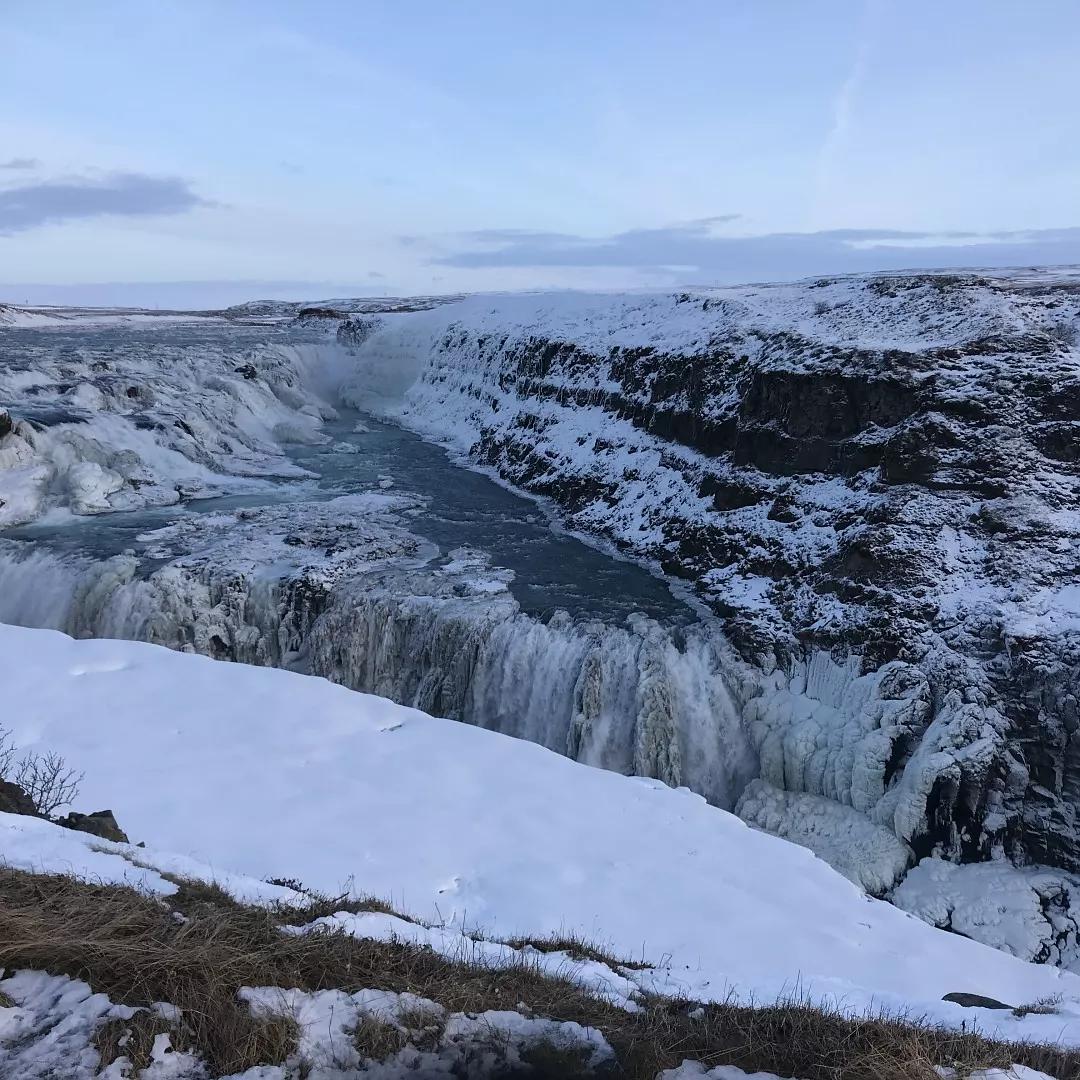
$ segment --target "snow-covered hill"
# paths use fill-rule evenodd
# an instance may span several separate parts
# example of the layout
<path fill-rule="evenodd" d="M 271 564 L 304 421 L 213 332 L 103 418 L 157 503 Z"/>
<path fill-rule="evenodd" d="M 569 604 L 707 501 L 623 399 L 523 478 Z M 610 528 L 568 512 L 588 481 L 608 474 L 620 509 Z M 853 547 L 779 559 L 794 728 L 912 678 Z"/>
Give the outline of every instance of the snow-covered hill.
<path fill-rule="evenodd" d="M 442 927 L 437 933 L 381 916 L 341 916 L 355 933 L 379 936 L 394 932 L 451 951 L 465 929 L 493 938 L 575 932 L 656 966 L 614 973 L 587 968 L 582 977 L 631 998 L 641 990 L 681 994 L 704 1001 L 736 998 L 764 1003 L 796 990 L 856 1012 L 884 1006 L 1008 1036 L 1080 1042 L 1080 976 L 1032 964 L 929 925 L 868 896 L 803 848 L 759 832 L 686 790 L 582 766 L 532 744 L 424 714 L 295 673 L 214 662 L 138 643 L 73 640 L 54 632 L 0 627 L 4 714 L 17 742 L 29 750 L 57 750 L 86 773 L 81 801 L 110 806 L 145 850 L 102 842 L 32 819 L 0 815 L 0 861 L 19 870 L 75 873 L 104 881 L 124 881 L 167 894 L 175 890 L 161 872 L 199 878 L 211 873 L 245 902 L 288 901 L 288 891 L 262 884 L 263 877 L 291 877 L 335 895 L 342 889 L 391 898 L 398 910 Z M 1061 995 L 1054 1016 L 965 1009 L 940 999 L 950 992 L 980 993 L 1018 1004 Z"/>

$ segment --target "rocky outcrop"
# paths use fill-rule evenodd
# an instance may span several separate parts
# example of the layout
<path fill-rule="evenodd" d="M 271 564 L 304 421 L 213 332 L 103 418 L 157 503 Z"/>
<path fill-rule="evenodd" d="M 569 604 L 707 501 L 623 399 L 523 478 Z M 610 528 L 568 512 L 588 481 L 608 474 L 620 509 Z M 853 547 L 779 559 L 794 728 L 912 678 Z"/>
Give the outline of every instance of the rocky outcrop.
<path fill-rule="evenodd" d="M 33 800 L 25 790 L 17 784 L 0 778 L 0 813 L 34 816 L 41 816 Z"/>
<path fill-rule="evenodd" d="M 111 810 L 101 810 L 88 814 L 72 812 L 56 822 L 62 827 L 94 835 L 109 841 L 128 844 L 130 841 L 127 835 L 120 827 Z"/>

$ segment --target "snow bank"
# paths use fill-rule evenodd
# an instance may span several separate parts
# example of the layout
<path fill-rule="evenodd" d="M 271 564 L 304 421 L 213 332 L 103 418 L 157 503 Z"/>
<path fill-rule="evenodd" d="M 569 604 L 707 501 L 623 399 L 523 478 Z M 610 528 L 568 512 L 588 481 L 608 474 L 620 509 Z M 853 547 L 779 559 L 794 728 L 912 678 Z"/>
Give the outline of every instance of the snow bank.
<path fill-rule="evenodd" d="M 57 750 L 87 773 L 81 802 L 112 806 L 124 825 L 152 845 L 257 878 L 291 876 L 327 893 L 344 888 L 388 897 L 404 913 L 453 928 L 482 927 L 489 938 L 576 931 L 620 953 L 664 963 L 639 977 L 658 989 L 710 1000 L 735 995 L 764 1002 L 798 989 L 848 1009 L 902 1007 L 954 1025 L 977 1016 L 981 1030 L 1080 1041 L 1080 977 L 1030 964 L 955 935 L 945 934 L 888 904 L 872 900 L 807 850 L 756 831 L 686 790 L 588 768 L 531 744 L 444 720 L 286 671 L 231 665 L 135 643 L 72 640 L 54 632 L 0 627 L 0 661 L 6 722 L 25 748 Z M 1049 1017 L 970 1013 L 939 999 L 954 991 L 978 992 L 1016 1003 L 1062 994 L 1062 1014 Z"/>

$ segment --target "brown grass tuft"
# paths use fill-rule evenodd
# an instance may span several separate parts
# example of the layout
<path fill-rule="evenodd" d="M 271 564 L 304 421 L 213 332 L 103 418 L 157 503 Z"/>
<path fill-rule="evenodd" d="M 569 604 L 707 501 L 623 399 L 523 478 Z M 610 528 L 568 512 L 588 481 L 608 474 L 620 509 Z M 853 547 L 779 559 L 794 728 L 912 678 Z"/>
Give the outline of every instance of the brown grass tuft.
<path fill-rule="evenodd" d="M 1031 1003 L 1018 1006 L 1012 1010 L 1013 1015 L 1019 1018 L 1034 1014 L 1041 1015 L 1052 1015 L 1058 1013 L 1062 998 L 1060 994 L 1043 998 Z"/>
<path fill-rule="evenodd" d="M 517 949 L 530 947 L 542 953 L 564 952 L 577 961 L 592 961 L 603 964 L 613 969 L 629 969 L 644 970 L 650 967 L 649 963 L 621 958 L 578 935 L 562 933 L 536 937 L 517 937 L 506 939 L 499 939 L 501 943 Z"/>
<path fill-rule="evenodd" d="M 408 1044 L 409 1039 L 405 1032 L 394 1026 L 371 1017 L 362 1017 L 353 1035 L 354 1045 L 362 1061 L 382 1062 L 396 1054 Z"/>
<path fill-rule="evenodd" d="M 628 1013 L 581 990 L 570 979 L 545 975 L 527 961 L 493 969 L 445 959 L 431 950 L 398 943 L 360 940 L 334 930 L 299 936 L 280 932 L 284 912 L 241 906 L 217 889 L 187 884 L 167 903 L 123 887 L 87 884 L 61 877 L 31 875 L 0 868 L 0 967 L 36 969 L 79 978 L 117 1002 L 144 1007 L 166 1001 L 180 1009 L 175 1045 L 197 1049 L 216 1076 L 240 1071 L 257 1064 L 280 1064 L 296 1049 L 298 1032 L 292 1018 L 254 1016 L 236 994 L 242 986 L 274 986 L 312 991 L 328 988 L 406 991 L 437 1002 L 452 1013 L 518 1008 L 520 1002 L 537 1015 L 601 1030 L 613 1046 L 619 1063 L 613 1075 L 645 1080 L 688 1059 L 815 1080 L 939 1080 L 935 1065 L 956 1066 L 961 1072 L 1020 1063 L 1065 1080 L 1080 1080 L 1080 1052 L 1045 1046 L 999 1043 L 882 1014 L 854 1019 L 819 1010 L 800 1000 L 758 1009 L 729 1002 L 703 1006 L 665 999 L 649 1000 L 639 1012 Z M 366 1028 L 356 1038 L 373 1054 L 393 1051 L 401 1035 Z M 139 1029 L 128 1046 L 140 1054 L 147 1053 L 158 1021 L 150 1018 L 124 1022 Z M 429 1046 L 437 1043 L 441 1026 L 427 1013 L 402 1022 L 429 1031 Z M 113 1053 L 120 1036 L 114 1031 L 100 1034 L 103 1049 Z"/>
<path fill-rule="evenodd" d="M 189 1051 L 191 1047 L 188 1037 L 181 1024 L 171 1021 L 152 1011 L 146 1010 L 137 1013 L 128 1020 L 116 1019 L 107 1021 L 98 1028 L 93 1039 L 93 1044 L 100 1057 L 99 1069 L 103 1070 L 114 1063 L 119 1057 L 126 1057 L 133 1067 L 136 1074 L 150 1064 L 154 1042 L 159 1034 L 168 1034 L 173 1049 L 177 1051 Z"/>

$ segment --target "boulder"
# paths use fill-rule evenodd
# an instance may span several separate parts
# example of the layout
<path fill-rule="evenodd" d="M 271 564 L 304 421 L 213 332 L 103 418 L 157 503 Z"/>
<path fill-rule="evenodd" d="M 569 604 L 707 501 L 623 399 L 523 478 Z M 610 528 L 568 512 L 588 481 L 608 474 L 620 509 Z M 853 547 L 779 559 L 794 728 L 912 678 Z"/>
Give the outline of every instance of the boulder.
<path fill-rule="evenodd" d="M 64 818 L 59 819 L 57 823 L 63 827 L 92 834 L 107 840 L 122 843 L 130 843 L 128 836 L 119 826 L 111 810 L 102 810 L 90 814 L 70 813 Z"/>
<path fill-rule="evenodd" d="M 942 1000 L 958 1004 L 963 1007 L 974 1008 L 983 1008 L 999 1010 L 1013 1010 L 1014 1007 L 989 997 L 972 993 L 954 992 L 945 994 Z"/>
<path fill-rule="evenodd" d="M 41 816 L 30 796 L 17 784 L 0 779 L 0 812 L 32 816 Z"/>
<path fill-rule="evenodd" d="M 0 409 L 0 440 L 7 435 L 13 430 L 13 422 L 9 413 L 5 409 Z"/>

